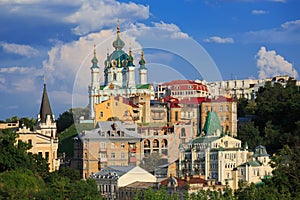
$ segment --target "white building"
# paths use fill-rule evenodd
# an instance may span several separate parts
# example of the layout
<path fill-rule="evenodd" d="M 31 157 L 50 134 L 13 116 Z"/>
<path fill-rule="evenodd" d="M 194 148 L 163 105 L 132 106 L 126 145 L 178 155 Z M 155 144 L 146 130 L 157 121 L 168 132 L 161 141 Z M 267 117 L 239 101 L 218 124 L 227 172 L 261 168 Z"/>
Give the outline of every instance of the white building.
<path fill-rule="evenodd" d="M 266 152 L 265 148 L 258 148 L 252 157 L 246 144 L 244 148 L 241 145 L 241 141 L 221 132 L 222 128 L 215 112 L 209 112 L 207 118 L 202 135 L 189 143 L 184 145 L 180 145 L 179 168 L 179 176 L 192 175 L 199 175 L 208 180 L 212 179 L 216 182 L 224 185 L 228 184 L 233 189 L 238 189 L 238 180 L 243 180 L 247 182 L 253 182 L 255 183 L 260 182 L 264 175 L 270 175 L 272 170 L 268 163 L 269 161 L 269 156 Z"/>
<path fill-rule="evenodd" d="M 142 182 L 146 182 L 155 183 L 156 181 L 156 177 L 150 173 L 138 166 L 111 166 L 105 168 L 97 173 L 92 175 L 91 178 L 95 179 L 96 183 L 97 181 L 98 188 L 102 196 L 107 198 L 108 199 L 119 199 L 118 194 L 119 188 L 126 186 L 130 184 L 138 181 Z"/>

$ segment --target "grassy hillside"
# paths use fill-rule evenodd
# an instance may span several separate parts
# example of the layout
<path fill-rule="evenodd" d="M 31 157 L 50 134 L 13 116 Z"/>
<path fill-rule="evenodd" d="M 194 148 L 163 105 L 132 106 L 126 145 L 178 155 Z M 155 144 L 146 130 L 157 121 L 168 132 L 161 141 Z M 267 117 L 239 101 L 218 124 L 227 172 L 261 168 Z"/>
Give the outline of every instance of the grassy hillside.
<path fill-rule="evenodd" d="M 76 127 L 75 124 L 72 125 L 68 128 L 63 131 L 64 132 L 59 133 L 59 142 L 58 153 L 60 157 L 65 151 L 66 157 L 73 157 L 73 153 L 74 149 L 73 144 L 73 138 L 79 133 L 83 130 L 89 130 L 93 129 L 93 124 L 76 124 Z"/>

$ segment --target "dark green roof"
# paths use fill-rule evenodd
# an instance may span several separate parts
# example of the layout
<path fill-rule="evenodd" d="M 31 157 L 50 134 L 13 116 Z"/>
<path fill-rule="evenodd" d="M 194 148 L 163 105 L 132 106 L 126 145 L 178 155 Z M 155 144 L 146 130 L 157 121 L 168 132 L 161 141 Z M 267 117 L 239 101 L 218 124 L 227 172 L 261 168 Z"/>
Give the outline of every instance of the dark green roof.
<path fill-rule="evenodd" d="M 209 143 L 216 140 L 220 138 L 221 137 L 216 136 L 218 137 L 199 137 L 195 138 L 192 142 L 194 144 L 201 143 L 205 143 L 203 142 L 208 143 Z"/>
<path fill-rule="evenodd" d="M 101 85 L 99 89 L 102 90 L 104 89 L 105 85 Z"/>
<path fill-rule="evenodd" d="M 141 84 L 143 85 L 140 84 L 135 87 L 138 89 L 149 89 L 150 88 L 150 84 Z"/>
<path fill-rule="evenodd" d="M 256 167 L 257 166 L 261 166 L 261 163 L 258 161 L 249 161 L 239 166 L 245 166 L 246 165 Z"/>
<path fill-rule="evenodd" d="M 267 152 L 265 147 L 261 145 L 260 145 L 256 147 L 255 150 L 254 155 L 253 153 L 252 157 L 263 157 L 267 156 L 268 158 L 269 154 Z"/>
<path fill-rule="evenodd" d="M 222 127 L 220 123 L 219 119 L 216 112 L 212 111 L 211 112 L 209 111 L 207 116 L 206 119 L 203 130 L 206 136 L 214 136 L 217 130 L 221 131 L 220 132 L 221 134 L 222 130 Z"/>

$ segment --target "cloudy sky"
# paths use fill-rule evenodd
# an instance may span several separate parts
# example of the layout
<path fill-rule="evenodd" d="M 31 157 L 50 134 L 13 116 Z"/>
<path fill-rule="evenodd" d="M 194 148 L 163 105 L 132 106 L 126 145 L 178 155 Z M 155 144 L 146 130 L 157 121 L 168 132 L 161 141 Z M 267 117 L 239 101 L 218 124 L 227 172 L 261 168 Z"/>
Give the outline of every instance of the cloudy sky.
<path fill-rule="evenodd" d="M 296 0 L 200 0 L 149 1 L 143 0 L 126 1 L 104 0 L 54 0 L 50 1 L 36 0 L 0 0 L 0 109 L 0 120 L 17 115 L 21 117 L 35 117 L 39 111 L 43 85 L 43 76 L 46 77 L 47 88 L 52 108 L 56 116 L 73 106 L 85 106 L 88 102 L 87 88 L 90 81 L 89 70 L 93 53 L 93 48 L 95 44 L 100 68 L 102 68 L 107 52 L 111 53 L 113 49 L 111 44 L 116 36 L 116 28 L 119 20 L 121 28 L 121 37 L 126 44 L 124 50 L 132 48 L 137 66 L 143 48 L 149 73 L 149 81 L 158 82 L 175 79 L 203 79 L 208 81 L 233 79 L 262 78 L 283 74 L 293 75 L 297 76 L 300 69 L 300 14 L 298 10 L 300 6 L 300 1 Z"/>

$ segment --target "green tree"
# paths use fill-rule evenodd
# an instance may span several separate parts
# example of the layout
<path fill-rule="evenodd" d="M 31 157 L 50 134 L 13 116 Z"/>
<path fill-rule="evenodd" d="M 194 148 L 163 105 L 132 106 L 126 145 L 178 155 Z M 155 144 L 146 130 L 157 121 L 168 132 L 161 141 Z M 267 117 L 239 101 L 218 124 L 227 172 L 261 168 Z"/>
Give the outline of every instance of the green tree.
<path fill-rule="evenodd" d="M 74 122 L 72 110 L 71 109 L 68 111 L 66 111 L 59 115 L 58 119 L 56 120 L 57 128 L 57 132 L 60 133 L 66 129 L 67 128 L 71 126 Z"/>
<path fill-rule="evenodd" d="M 154 152 L 153 153 L 148 156 L 150 157 L 144 157 L 140 165 L 140 167 L 141 167 L 147 171 L 154 174 L 155 173 L 155 169 L 159 166 L 167 163 L 167 159 L 163 159 L 159 154 L 160 153 Z"/>
<path fill-rule="evenodd" d="M 238 137 L 237 135 L 238 139 L 239 139 L 245 143 L 246 141 L 248 145 L 248 147 L 253 149 L 254 148 L 263 142 L 263 137 L 260 136 L 260 133 L 258 127 L 256 127 L 253 121 L 249 121 L 251 122 L 246 122 L 245 124 L 240 127 L 239 126 Z"/>
<path fill-rule="evenodd" d="M 31 171 L 27 169 L 18 169 L 16 170 L 8 171 L 1 173 L 0 174 L 0 199 L 31 199 L 35 198 L 37 193 L 45 189 L 45 185 L 42 179 L 35 174 Z"/>

